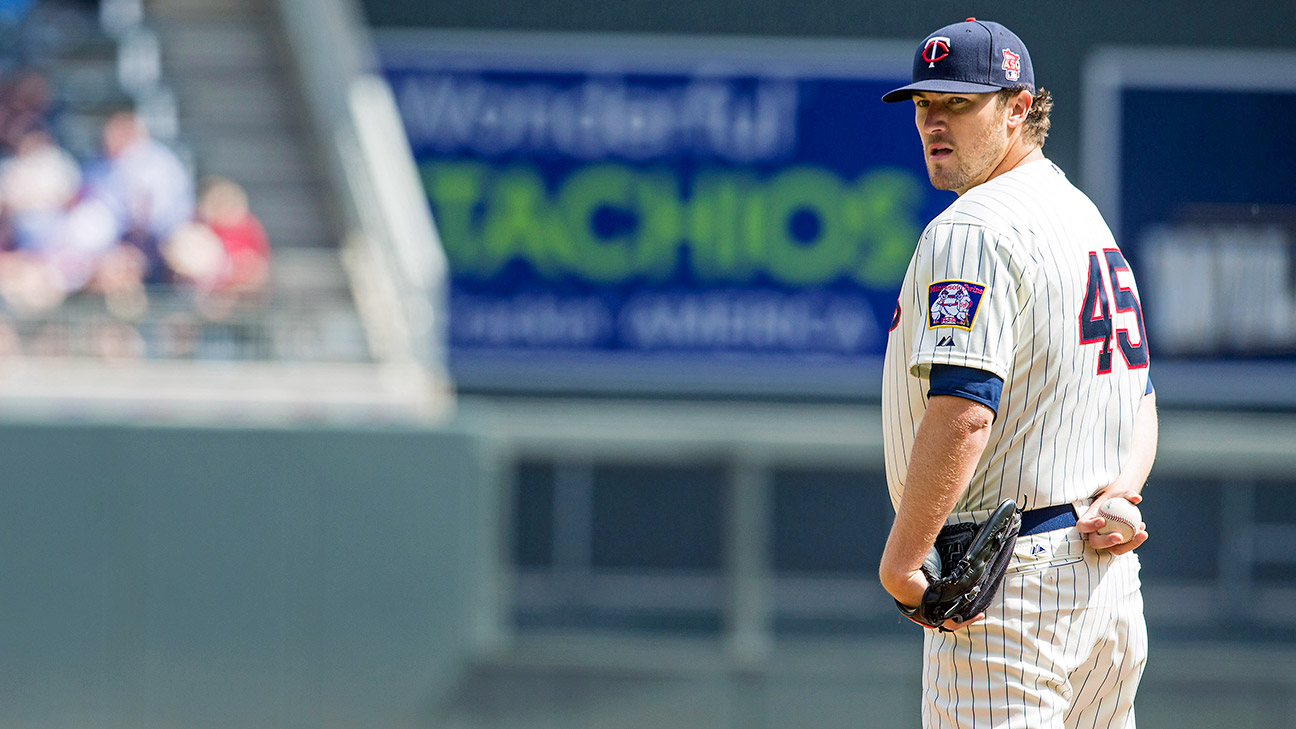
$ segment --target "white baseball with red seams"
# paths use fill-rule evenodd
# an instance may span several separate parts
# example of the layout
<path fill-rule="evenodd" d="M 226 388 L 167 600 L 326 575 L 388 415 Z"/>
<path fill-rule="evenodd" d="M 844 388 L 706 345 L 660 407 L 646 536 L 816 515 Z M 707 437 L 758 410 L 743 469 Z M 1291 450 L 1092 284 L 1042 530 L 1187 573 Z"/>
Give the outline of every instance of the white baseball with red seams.
<path fill-rule="evenodd" d="M 1101 534 L 1119 533 L 1122 537 L 1121 544 L 1132 539 L 1142 521 L 1140 509 L 1125 498 L 1110 498 L 1100 506 L 1099 513 L 1107 522 L 1096 531 Z"/>

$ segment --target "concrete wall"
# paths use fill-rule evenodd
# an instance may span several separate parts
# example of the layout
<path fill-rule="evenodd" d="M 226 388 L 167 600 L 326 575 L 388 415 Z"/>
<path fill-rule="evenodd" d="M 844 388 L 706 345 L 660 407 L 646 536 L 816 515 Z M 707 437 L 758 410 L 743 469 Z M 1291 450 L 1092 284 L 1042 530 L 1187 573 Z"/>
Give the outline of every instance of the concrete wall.
<path fill-rule="evenodd" d="M 0 423 L 0 458 L 4 475 L 0 508 L 0 727 L 391 727 L 427 725 L 426 716 L 461 668 L 468 638 L 471 534 L 478 482 L 472 440 L 452 432 L 397 428 L 247 429 L 83 424 L 58 426 Z"/>
<path fill-rule="evenodd" d="M 444 429 L 380 426 L 251 428 L 77 423 L 0 423 L 0 729 L 72 727 L 186 728 L 355 727 L 466 729 L 710 727 L 715 728 L 913 726 L 917 715 L 919 636 L 888 618 L 895 630 L 847 635 L 755 636 L 760 651 L 720 635 L 689 638 L 643 624 L 633 631 L 579 626 L 543 631 L 512 624 L 519 606 L 500 547 L 513 523 L 512 457 L 531 463 L 548 458 L 671 463 L 716 450 L 782 463 L 844 464 L 873 459 L 872 415 L 782 404 L 733 414 L 717 402 L 691 406 L 557 403 L 531 409 L 464 403 L 459 422 Z M 1139 696 L 1140 726 L 1185 728 L 1286 726 L 1296 705 L 1296 661 L 1285 571 L 1296 559 L 1286 550 L 1295 501 L 1287 478 L 1296 432 L 1289 416 L 1184 418 L 1165 414 L 1162 455 L 1147 504 L 1162 557 L 1147 554 L 1149 621 L 1155 624 L 1153 656 Z M 1253 533 L 1263 546 L 1253 564 L 1234 564 L 1229 538 Z M 1208 565 L 1202 573 L 1166 574 L 1169 560 Z M 1236 484 L 1192 485 L 1224 471 L 1239 479 Z M 1241 622 L 1229 629 L 1215 619 L 1231 610 Z M 1192 516 L 1224 511 L 1219 523 Z"/>

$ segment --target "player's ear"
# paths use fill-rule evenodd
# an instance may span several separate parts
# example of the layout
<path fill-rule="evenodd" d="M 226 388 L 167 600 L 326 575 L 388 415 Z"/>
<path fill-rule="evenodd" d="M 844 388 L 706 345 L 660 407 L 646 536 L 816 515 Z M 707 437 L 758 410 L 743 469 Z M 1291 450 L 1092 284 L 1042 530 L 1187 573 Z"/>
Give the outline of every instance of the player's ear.
<path fill-rule="evenodd" d="M 1024 89 L 1016 94 L 1010 101 L 1008 105 L 1008 113 L 1007 122 L 1010 129 L 1022 126 L 1025 122 L 1033 103 L 1033 95 L 1028 91 Z"/>

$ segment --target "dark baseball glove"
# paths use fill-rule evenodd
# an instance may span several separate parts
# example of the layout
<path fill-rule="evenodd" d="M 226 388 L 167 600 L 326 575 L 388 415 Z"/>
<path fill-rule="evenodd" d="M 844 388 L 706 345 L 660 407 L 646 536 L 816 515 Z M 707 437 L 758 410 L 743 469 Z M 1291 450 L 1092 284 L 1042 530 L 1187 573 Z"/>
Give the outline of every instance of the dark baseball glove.
<path fill-rule="evenodd" d="M 984 523 L 948 525 L 941 530 L 922 568 L 930 583 L 917 607 L 908 607 L 896 601 L 900 612 L 913 621 L 930 628 L 946 630 L 942 625 L 951 618 L 964 623 L 984 610 L 999 589 L 1012 554 L 1021 523 L 1021 513 L 1012 499 L 1005 499 Z"/>

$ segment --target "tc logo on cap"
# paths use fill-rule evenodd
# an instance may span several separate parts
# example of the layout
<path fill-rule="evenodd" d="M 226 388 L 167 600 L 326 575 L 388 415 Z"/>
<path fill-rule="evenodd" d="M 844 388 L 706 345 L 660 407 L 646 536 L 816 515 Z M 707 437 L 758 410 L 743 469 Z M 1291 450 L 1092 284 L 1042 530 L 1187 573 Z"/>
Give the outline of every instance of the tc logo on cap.
<path fill-rule="evenodd" d="M 934 63 L 947 57 L 950 52 L 950 38 L 937 36 L 927 40 L 921 58 L 929 63 L 929 68 L 934 68 Z"/>
<path fill-rule="evenodd" d="M 1020 60 L 1021 56 L 1006 48 L 1002 49 L 1003 57 L 1003 61 L 1002 68 L 1005 72 L 1005 79 L 1012 81 L 1017 81 L 1020 76 Z"/>

